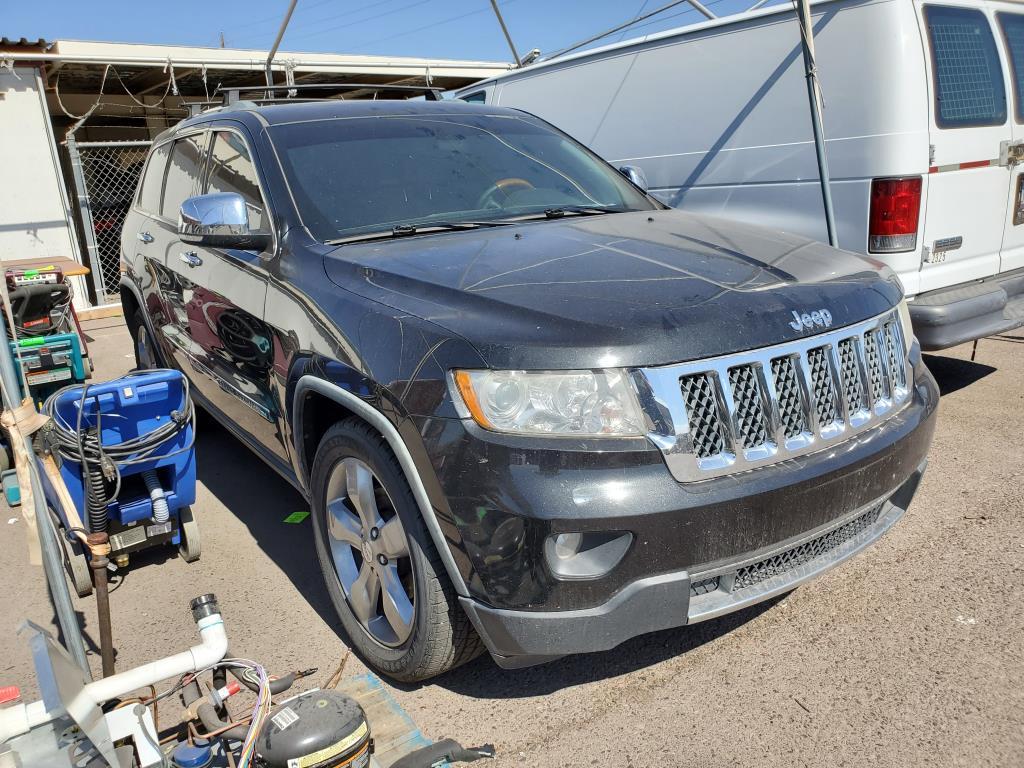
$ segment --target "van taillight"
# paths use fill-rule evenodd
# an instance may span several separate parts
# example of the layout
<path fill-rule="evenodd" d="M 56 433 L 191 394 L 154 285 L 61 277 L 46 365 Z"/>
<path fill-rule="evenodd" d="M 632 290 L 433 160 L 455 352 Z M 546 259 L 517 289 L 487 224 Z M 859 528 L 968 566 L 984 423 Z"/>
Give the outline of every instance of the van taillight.
<path fill-rule="evenodd" d="M 917 233 L 921 198 L 922 181 L 920 177 L 891 179 L 873 179 L 871 187 L 871 202 L 870 211 L 868 251 L 872 253 L 889 253 L 913 250 L 916 246 Z"/>

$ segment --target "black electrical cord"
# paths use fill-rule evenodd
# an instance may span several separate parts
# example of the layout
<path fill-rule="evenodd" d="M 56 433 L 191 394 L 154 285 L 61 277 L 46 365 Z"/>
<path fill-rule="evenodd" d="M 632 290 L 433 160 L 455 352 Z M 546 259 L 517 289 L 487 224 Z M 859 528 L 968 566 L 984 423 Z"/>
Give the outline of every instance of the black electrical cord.
<path fill-rule="evenodd" d="M 182 377 L 184 397 L 184 409 L 172 411 L 170 420 L 150 432 L 115 444 L 102 445 L 102 414 L 97 402 L 95 423 L 83 431 L 83 421 L 89 388 L 88 384 L 66 386 L 53 394 L 44 402 L 43 412 L 52 419 L 55 442 L 61 458 L 80 463 L 86 490 L 86 507 L 89 529 L 93 532 L 106 530 L 107 504 L 119 495 L 121 484 L 120 467 L 152 461 L 157 450 L 167 442 L 176 438 L 188 425 L 192 425 L 192 435 L 187 445 L 170 453 L 161 454 L 158 458 L 167 458 L 191 451 L 194 445 L 196 416 L 190 395 L 188 378 Z M 56 415 L 56 402 L 62 395 L 80 387 L 81 391 L 76 422 L 72 428 Z M 125 378 L 152 374 L 160 368 L 129 373 Z"/>

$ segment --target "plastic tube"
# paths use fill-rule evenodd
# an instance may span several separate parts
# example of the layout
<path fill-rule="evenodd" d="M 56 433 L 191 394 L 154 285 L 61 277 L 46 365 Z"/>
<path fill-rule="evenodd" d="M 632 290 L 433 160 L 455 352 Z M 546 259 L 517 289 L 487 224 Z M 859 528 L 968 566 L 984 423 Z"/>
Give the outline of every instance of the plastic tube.
<path fill-rule="evenodd" d="M 151 469 L 142 472 L 142 476 L 150 496 L 152 504 L 152 517 L 155 523 L 164 523 L 168 521 L 169 517 L 169 510 L 166 498 L 158 477 L 155 470 Z"/>

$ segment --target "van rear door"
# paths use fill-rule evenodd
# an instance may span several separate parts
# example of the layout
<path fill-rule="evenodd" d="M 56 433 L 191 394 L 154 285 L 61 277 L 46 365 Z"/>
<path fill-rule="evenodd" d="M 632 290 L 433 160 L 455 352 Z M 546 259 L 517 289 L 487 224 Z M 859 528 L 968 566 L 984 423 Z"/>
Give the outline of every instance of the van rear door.
<path fill-rule="evenodd" d="M 1001 2 L 993 3 L 998 31 L 997 35 L 1004 48 L 1011 96 L 1010 111 L 1011 141 L 1002 153 L 1002 161 L 1008 165 L 1010 178 L 1009 197 L 1001 253 L 1000 270 L 1004 272 L 1024 267 L 1024 8 L 1018 3 Z"/>
<path fill-rule="evenodd" d="M 1010 192 L 1010 173 L 999 161 L 1001 147 L 1012 138 L 1004 71 L 996 38 L 994 14 L 975 3 L 968 7 L 926 1 L 918 6 L 930 80 L 930 142 L 934 150 L 929 169 L 927 205 L 922 243 L 928 250 L 922 262 L 920 292 L 924 292 L 992 275 L 1000 271 L 1000 254 Z"/>

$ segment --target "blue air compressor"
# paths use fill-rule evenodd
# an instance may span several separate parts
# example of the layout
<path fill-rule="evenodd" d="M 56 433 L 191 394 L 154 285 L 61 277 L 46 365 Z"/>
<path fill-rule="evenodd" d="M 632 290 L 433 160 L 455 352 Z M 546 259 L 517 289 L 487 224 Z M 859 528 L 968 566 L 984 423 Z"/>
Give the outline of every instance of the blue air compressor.
<path fill-rule="evenodd" d="M 186 378 L 174 370 L 157 369 L 133 372 L 121 378 L 94 385 L 82 384 L 65 387 L 46 399 L 43 410 L 52 420 L 44 439 L 50 441 L 50 453 L 60 456 L 60 473 L 88 533 L 103 531 L 109 535 L 112 561 L 120 566 L 127 565 L 129 553 L 163 544 L 178 545 L 184 560 L 195 561 L 200 555 L 199 533 L 189 506 L 195 502 L 195 416 Z M 60 521 L 67 533 L 71 526 L 62 512 Z M 70 557 L 85 556 L 68 550 Z"/>

